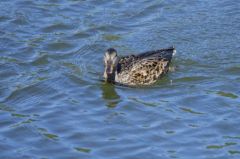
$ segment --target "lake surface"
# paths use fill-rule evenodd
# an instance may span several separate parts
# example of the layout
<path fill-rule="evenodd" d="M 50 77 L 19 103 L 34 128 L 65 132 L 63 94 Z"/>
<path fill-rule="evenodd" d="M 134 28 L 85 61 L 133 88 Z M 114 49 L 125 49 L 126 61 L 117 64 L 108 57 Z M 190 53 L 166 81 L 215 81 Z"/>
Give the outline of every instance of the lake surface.
<path fill-rule="evenodd" d="M 0 155 L 0 159 L 122 159 L 168 159 L 172 158 L 189 159 L 240 159 L 240 153 L 240 24 L 240 2 L 231 0 L 198 0 L 194 1 L 184 0 L 159 0 L 151 1 L 143 0 L 134 2 L 125 0 L 104 1 L 92 0 L 87 1 L 81 0 L 0 0 Z M 125 55 L 172 46 L 176 46 L 177 52 L 172 64 L 177 69 L 160 80 L 155 85 L 142 88 L 132 88 L 107 84 L 102 81 L 103 63 L 103 54 L 108 47 L 115 47 L 121 55 Z"/>

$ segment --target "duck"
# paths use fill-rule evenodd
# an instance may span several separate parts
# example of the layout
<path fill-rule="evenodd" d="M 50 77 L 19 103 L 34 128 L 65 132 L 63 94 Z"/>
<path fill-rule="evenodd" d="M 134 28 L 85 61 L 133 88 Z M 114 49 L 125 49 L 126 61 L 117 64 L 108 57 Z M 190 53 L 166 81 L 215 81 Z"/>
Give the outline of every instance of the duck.
<path fill-rule="evenodd" d="M 176 52 L 176 48 L 172 46 L 172 47 L 151 51 L 144 52 L 136 55 L 119 56 L 115 48 L 111 48 L 107 49 L 104 55 L 104 72 L 103 76 L 106 83 L 120 84 L 130 86 L 144 86 L 154 84 L 155 82 L 169 71 L 169 66 L 171 62 L 173 56 Z"/>

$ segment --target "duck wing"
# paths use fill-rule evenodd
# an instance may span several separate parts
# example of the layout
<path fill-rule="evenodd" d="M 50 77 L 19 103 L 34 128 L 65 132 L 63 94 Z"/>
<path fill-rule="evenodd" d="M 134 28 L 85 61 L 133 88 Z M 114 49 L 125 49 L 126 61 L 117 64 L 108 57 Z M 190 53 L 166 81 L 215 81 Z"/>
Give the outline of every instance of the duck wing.
<path fill-rule="evenodd" d="M 171 47 L 167 48 L 158 50 L 150 51 L 139 54 L 137 57 L 141 59 L 148 58 L 164 59 L 170 61 L 171 61 L 172 58 L 176 51 L 174 47 Z"/>
<path fill-rule="evenodd" d="M 120 68 L 120 70 L 117 75 L 117 82 L 129 85 L 148 85 L 153 83 L 162 75 L 168 72 L 169 65 L 170 61 L 166 59 L 157 57 L 150 56 L 144 58 L 134 57 L 131 61 L 129 58 L 126 62 L 131 62 L 129 63 L 122 63 L 122 65 L 119 64 Z"/>
<path fill-rule="evenodd" d="M 124 56 L 120 57 L 120 59 L 118 63 L 117 70 L 118 74 L 120 72 L 126 71 L 130 69 L 136 60 L 137 61 L 139 58 L 137 56 L 133 55 L 128 55 L 130 56 Z"/>
<path fill-rule="evenodd" d="M 173 56 L 176 51 L 174 47 L 171 47 L 167 48 L 158 50 L 145 52 L 138 55 L 132 55 L 120 57 L 120 58 L 117 70 L 118 70 L 118 74 L 121 71 L 127 71 L 131 69 L 136 63 L 141 63 L 141 61 L 146 61 L 142 63 L 145 63 L 147 60 L 149 64 L 155 61 L 155 62 L 160 61 L 167 61 L 171 62 L 171 60 Z"/>
<path fill-rule="evenodd" d="M 150 57 L 152 58 L 147 58 L 141 59 L 135 62 L 129 70 L 128 69 L 129 79 L 130 83 L 135 84 L 135 83 L 143 85 L 146 85 L 154 83 L 160 76 L 168 72 L 168 69 L 170 61 L 162 58 L 163 59 L 154 58 Z"/>

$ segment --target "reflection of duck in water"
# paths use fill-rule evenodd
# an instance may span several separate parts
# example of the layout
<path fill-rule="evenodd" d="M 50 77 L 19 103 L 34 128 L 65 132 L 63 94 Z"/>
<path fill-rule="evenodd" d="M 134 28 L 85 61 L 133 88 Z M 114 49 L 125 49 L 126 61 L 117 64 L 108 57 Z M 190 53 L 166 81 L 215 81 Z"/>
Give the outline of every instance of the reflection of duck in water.
<path fill-rule="evenodd" d="M 107 102 L 107 106 L 109 107 L 113 107 L 112 108 L 116 106 L 120 101 L 120 97 L 115 90 L 115 87 L 111 84 L 103 83 L 101 87 L 102 89 L 102 98 Z"/>
<path fill-rule="evenodd" d="M 157 79 L 168 72 L 169 66 L 170 63 L 173 55 L 176 51 L 174 47 L 169 47 L 171 48 L 162 49 L 154 51 L 145 52 L 138 55 L 123 56 L 123 57 L 118 56 L 116 50 L 112 48 L 108 49 L 106 53 L 105 52 L 104 60 L 105 66 L 104 77 L 107 82 L 113 83 L 117 82 L 118 83 L 132 86 L 141 85 L 148 85 L 152 84 L 157 81 Z"/>

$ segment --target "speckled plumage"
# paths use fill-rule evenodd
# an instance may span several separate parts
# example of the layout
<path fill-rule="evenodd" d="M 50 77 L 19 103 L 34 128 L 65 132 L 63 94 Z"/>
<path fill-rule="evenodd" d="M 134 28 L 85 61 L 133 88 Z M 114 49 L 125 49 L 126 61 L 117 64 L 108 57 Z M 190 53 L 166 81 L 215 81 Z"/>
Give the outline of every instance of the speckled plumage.
<path fill-rule="evenodd" d="M 116 69 L 114 82 L 120 83 L 121 84 L 133 86 L 140 85 L 149 85 L 155 83 L 159 77 L 160 77 L 168 72 L 170 62 L 171 62 L 172 57 L 175 52 L 175 48 L 171 46 L 171 48 L 162 49 L 154 51 L 151 51 L 139 54 L 140 55 L 120 56 L 119 59 L 117 66 L 116 64 Z"/>

